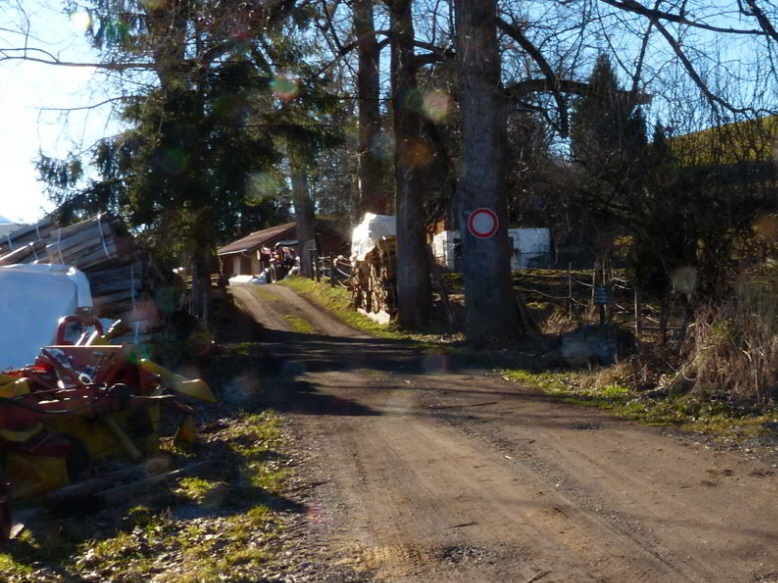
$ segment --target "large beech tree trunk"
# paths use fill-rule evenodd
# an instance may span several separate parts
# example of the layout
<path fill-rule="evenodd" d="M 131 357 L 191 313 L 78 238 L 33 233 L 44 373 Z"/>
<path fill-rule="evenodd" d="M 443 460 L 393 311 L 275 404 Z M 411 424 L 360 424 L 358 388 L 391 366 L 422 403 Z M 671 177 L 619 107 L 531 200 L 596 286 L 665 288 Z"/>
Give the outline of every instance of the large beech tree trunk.
<path fill-rule="evenodd" d="M 420 166 L 419 152 L 423 145 L 421 139 L 422 120 L 413 64 L 414 51 L 413 47 L 414 35 L 410 0 L 394 0 L 389 4 L 392 18 L 392 28 L 394 35 L 392 46 L 392 102 L 394 117 L 395 151 L 395 191 L 397 226 L 397 252 L 398 322 L 403 328 L 417 329 L 427 322 L 431 305 L 431 290 L 429 266 L 427 261 L 425 223 L 422 195 L 423 191 L 423 170 Z"/>
<path fill-rule="evenodd" d="M 507 234 L 508 218 L 504 173 L 506 144 L 505 127 L 505 99 L 501 94 L 501 66 L 497 40 L 496 17 L 496 0 L 456 0 L 456 36 L 460 89 L 460 106 L 463 122 L 462 172 L 456 195 L 456 209 L 463 246 L 464 272 L 466 304 L 466 331 L 469 339 L 478 343 L 492 343 L 510 339 L 522 331 L 517 299 L 511 284 L 509 239 Z M 469 213 L 479 207 L 489 208 L 497 214 L 500 226 L 495 235 L 487 239 L 479 239 L 470 234 L 467 227 Z"/>
<path fill-rule="evenodd" d="M 317 254 L 315 239 L 315 215 L 314 202 L 309 193 L 307 174 L 306 169 L 301 164 L 293 162 L 291 179 L 292 183 L 294 211 L 297 223 L 296 229 L 300 259 L 300 268 L 303 276 L 312 277 L 314 272 L 313 263 Z"/>
<path fill-rule="evenodd" d="M 377 141 L 381 131 L 381 122 L 379 101 L 380 93 L 379 77 L 380 49 L 375 35 L 372 0 L 354 0 L 353 7 L 354 31 L 357 39 L 359 56 L 357 78 L 359 118 L 359 141 L 358 164 L 359 168 L 360 216 L 367 212 L 386 215 L 388 205 L 382 177 L 383 173 L 382 161 L 376 150 Z"/>

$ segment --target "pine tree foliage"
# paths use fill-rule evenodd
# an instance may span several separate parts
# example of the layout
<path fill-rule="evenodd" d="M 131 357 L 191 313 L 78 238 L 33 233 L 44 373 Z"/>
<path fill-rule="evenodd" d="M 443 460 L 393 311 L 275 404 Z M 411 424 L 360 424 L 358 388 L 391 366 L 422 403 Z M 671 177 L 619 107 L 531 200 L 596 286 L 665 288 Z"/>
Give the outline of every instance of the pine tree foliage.
<path fill-rule="evenodd" d="M 309 56 L 314 49 L 303 32 L 315 15 L 310 6 L 297 7 L 294 2 L 256 2 L 201 0 L 145 1 L 134 0 L 94 0 L 87 7 L 92 18 L 91 40 L 102 52 L 106 66 L 147 64 L 141 73 L 129 68 L 116 82 L 119 87 L 138 86 L 140 90 L 125 100 L 121 115 L 127 129 L 119 135 L 102 140 L 93 150 L 91 162 L 97 173 L 85 189 L 72 190 L 82 173 L 77 160 L 58 161 L 42 157 L 38 166 L 53 198 L 68 215 L 111 209 L 119 213 L 160 247 L 176 252 L 207 235 L 211 246 L 288 217 L 289 189 L 283 170 L 285 157 L 290 148 L 311 159 L 319 149 L 339 143 L 342 131 L 337 127 L 338 103 L 324 98 L 322 88 L 331 79 L 320 74 Z M 207 216 L 207 234 L 197 216 Z"/>

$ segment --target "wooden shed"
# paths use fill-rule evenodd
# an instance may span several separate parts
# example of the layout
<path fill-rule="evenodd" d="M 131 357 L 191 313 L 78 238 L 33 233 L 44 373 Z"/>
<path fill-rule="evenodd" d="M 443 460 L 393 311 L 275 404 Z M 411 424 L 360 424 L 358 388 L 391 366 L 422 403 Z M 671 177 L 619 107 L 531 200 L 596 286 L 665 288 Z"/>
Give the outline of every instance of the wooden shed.
<path fill-rule="evenodd" d="M 266 267 L 261 260 L 260 253 L 261 248 L 272 248 L 278 243 L 286 242 L 299 253 L 299 246 L 297 242 L 297 235 L 296 222 L 290 222 L 251 233 L 218 249 L 217 254 L 220 261 L 221 273 L 229 278 L 235 275 L 257 275 Z M 316 245 L 319 256 L 334 255 L 348 253 L 349 243 L 346 238 L 329 228 L 317 223 L 315 229 Z"/>

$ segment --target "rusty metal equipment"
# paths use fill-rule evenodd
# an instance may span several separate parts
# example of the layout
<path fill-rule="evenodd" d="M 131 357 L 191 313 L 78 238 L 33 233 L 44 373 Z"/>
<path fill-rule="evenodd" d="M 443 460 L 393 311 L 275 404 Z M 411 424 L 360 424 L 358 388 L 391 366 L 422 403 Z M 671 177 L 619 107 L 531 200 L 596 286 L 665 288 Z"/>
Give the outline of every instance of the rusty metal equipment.
<path fill-rule="evenodd" d="M 59 344 L 42 348 L 34 363 L 25 367 L 0 373 L 0 540 L 8 539 L 11 529 L 10 500 L 19 497 L 34 497 L 86 477 L 93 461 L 111 456 L 134 461 L 157 448 L 159 437 L 160 408 L 172 409 L 183 415 L 182 429 L 191 441 L 194 426 L 191 407 L 179 400 L 181 395 L 211 402 L 216 400 L 207 384 L 201 380 L 189 380 L 140 357 L 132 345 L 109 345 L 98 321 L 87 313 L 61 319 L 57 335 L 58 343 L 65 337 L 65 328 L 75 322 L 95 328 L 94 332 L 84 333 L 75 345 Z"/>

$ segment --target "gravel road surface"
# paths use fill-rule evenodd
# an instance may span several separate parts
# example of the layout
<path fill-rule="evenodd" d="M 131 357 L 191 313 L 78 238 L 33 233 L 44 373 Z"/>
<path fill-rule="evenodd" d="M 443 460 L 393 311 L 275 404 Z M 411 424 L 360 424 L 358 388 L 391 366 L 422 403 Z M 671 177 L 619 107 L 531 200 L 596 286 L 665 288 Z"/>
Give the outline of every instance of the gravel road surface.
<path fill-rule="evenodd" d="M 778 582 L 778 471 L 769 458 L 753 456 L 744 451 L 718 451 L 710 446 L 608 416 L 597 410 L 572 407 L 450 356 L 422 353 L 398 342 L 368 337 L 351 329 L 285 287 L 269 285 L 258 295 L 249 286 L 231 288 L 237 305 L 262 326 L 262 338 L 273 402 L 286 416 L 298 462 L 298 488 L 304 492 L 307 508 L 288 543 L 284 581 L 520 582 Z M 316 333 L 295 333 L 290 322 L 302 318 Z"/>

